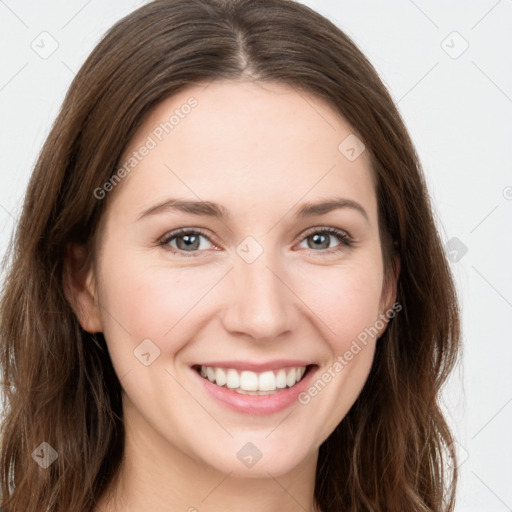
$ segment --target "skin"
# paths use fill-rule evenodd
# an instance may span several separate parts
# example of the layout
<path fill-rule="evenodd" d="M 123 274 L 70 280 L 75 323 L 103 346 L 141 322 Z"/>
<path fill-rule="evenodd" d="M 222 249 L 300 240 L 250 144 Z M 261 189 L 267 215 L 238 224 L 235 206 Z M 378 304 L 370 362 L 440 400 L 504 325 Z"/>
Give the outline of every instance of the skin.
<path fill-rule="evenodd" d="M 281 84 L 221 81 L 189 88 L 158 104 L 128 146 L 125 157 L 141 147 L 155 128 L 193 95 L 199 103 L 110 193 L 108 207 L 103 217 L 95 264 L 86 274 L 73 273 L 69 288 L 82 327 L 89 332 L 103 332 L 123 391 L 126 449 L 118 485 L 111 489 L 114 500 L 102 499 L 96 511 L 219 511 L 271 512 L 316 510 L 313 498 L 318 449 L 347 413 L 365 384 L 373 359 L 376 341 L 386 326 L 306 405 L 296 403 L 282 412 L 261 417 L 235 412 L 208 396 L 189 368 L 199 361 L 298 359 L 317 363 L 319 379 L 365 328 L 371 327 L 395 301 L 396 280 L 385 287 L 375 194 L 367 152 L 350 162 L 337 147 L 354 130 L 324 101 Z M 138 220 L 141 212 L 171 197 L 220 203 L 232 214 L 229 220 L 168 210 Z M 357 201 L 367 213 L 368 220 L 355 209 L 343 208 L 310 218 L 299 219 L 295 213 L 304 202 L 314 202 L 334 195 Z M 193 258 L 177 248 L 178 238 L 161 247 L 157 240 L 180 228 L 201 228 L 207 232 Z M 349 232 L 355 244 L 348 248 L 332 234 L 318 249 L 311 238 L 327 226 Z M 147 367 L 134 356 L 134 349 L 148 337 L 160 349 L 160 355 Z M 246 236 L 253 236 L 264 252 L 250 264 L 235 251 Z M 235 455 L 249 441 L 263 454 L 257 464 L 248 469 Z M 71 259 L 73 269 L 84 255 L 82 248 L 74 246 Z"/>

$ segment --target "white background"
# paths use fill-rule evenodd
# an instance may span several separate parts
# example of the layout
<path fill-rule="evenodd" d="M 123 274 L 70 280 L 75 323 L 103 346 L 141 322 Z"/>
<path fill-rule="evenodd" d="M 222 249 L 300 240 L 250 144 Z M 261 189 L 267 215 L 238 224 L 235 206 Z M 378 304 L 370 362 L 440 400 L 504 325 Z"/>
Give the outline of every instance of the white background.
<path fill-rule="evenodd" d="M 425 169 L 441 234 L 446 243 L 455 237 L 468 249 L 451 254 L 451 265 L 457 282 L 463 312 L 464 352 L 461 364 L 444 392 L 446 412 L 456 436 L 461 460 L 457 512 L 500 512 L 512 509 L 512 379 L 510 369 L 512 365 L 512 165 L 512 0 L 451 1 L 399 0 L 388 1 L 310 0 L 303 2 L 327 17 L 350 35 L 375 66 L 398 105 L 413 138 Z M 138 1 L 62 0 L 0 0 L 0 257 L 4 254 L 8 239 L 19 215 L 22 199 L 33 166 L 74 74 L 105 31 L 116 21 L 145 2 Z M 59 44 L 54 53 L 44 60 L 31 46 L 50 49 L 52 44 Z"/>

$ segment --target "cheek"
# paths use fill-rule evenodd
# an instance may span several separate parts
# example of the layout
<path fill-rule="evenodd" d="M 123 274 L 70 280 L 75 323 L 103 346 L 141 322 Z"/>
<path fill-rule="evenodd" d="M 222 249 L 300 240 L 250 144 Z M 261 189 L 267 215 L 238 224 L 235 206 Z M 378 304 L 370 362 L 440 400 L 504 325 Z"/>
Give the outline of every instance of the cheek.
<path fill-rule="evenodd" d="M 230 266 L 213 265 L 180 267 L 172 262 L 148 263 L 151 259 L 145 254 L 130 250 L 116 251 L 117 244 L 111 244 L 101 260 L 100 300 L 105 336 L 112 346 L 112 357 L 129 357 L 129 362 L 133 362 L 133 350 L 145 339 L 151 339 L 161 351 L 169 355 L 175 354 L 185 346 L 199 329 L 209 321 L 208 315 L 214 312 L 222 296 L 215 295 L 225 289 L 221 282 Z M 378 259 L 367 255 L 336 266 L 300 262 L 284 271 L 283 277 L 300 300 L 293 307 L 299 307 L 317 330 L 317 335 L 327 342 L 329 351 L 335 357 L 346 352 L 355 338 L 375 323 L 379 313 L 378 307 L 381 293 L 382 275 Z M 285 292 L 281 300 L 290 300 Z M 179 336 L 172 335 L 179 330 Z"/>
<path fill-rule="evenodd" d="M 322 367 L 314 377 L 309 386 L 299 397 L 299 402 L 303 407 L 324 420 L 313 427 L 315 438 L 326 439 L 346 415 L 358 397 L 367 379 L 373 361 L 375 350 L 375 337 L 371 335 L 379 316 L 379 305 L 382 283 L 382 275 L 378 260 L 372 264 L 359 260 L 352 264 L 337 268 L 311 270 L 301 292 L 304 301 L 314 311 L 318 327 L 328 348 L 328 355 L 323 361 Z"/>
<path fill-rule="evenodd" d="M 321 267 L 308 269 L 307 278 L 301 281 L 298 294 L 304 302 L 314 313 L 319 325 L 334 354 L 343 354 L 357 337 L 374 325 L 379 316 L 379 305 L 382 288 L 382 272 L 378 263 L 368 264 L 360 261 L 353 264 L 332 268 Z"/>
<path fill-rule="evenodd" d="M 135 253 L 125 257 L 113 251 L 102 259 L 102 284 L 100 288 L 100 302 L 103 308 L 102 315 L 105 336 L 114 345 L 113 350 L 130 353 L 145 339 L 151 339 L 163 353 L 175 353 L 185 345 L 188 338 L 187 326 L 198 324 L 203 299 L 225 273 L 223 269 L 211 267 L 207 270 L 201 271 L 196 268 L 177 268 L 165 263 L 157 265 L 149 264 L 147 256 L 139 256 Z M 180 333 L 179 337 L 172 335 L 175 327 Z"/>

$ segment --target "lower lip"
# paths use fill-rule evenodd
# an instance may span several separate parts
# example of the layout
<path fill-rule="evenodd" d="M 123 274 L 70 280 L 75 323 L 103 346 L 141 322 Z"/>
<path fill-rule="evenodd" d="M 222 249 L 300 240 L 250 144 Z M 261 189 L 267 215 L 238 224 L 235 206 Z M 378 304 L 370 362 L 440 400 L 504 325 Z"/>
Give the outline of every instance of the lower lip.
<path fill-rule="evenodd" d="M 318 369 L 317 365 L 309 367 L 307 372 L 302 379 L 291 388 L 285 388 L 277 393 L 266 395 L 245 395 L 228 388 L 218 386 L 207 379 L 202 377 L 196 370 L 192 368 L 193 372 L 207 391 L 212 397 L 231 409 L 241 413 L 253 415 L 268 415 L 277 413 L 286 409 L 294 403 L 298 401 L 298 396 L 307 389 L 312 378 Z"/>

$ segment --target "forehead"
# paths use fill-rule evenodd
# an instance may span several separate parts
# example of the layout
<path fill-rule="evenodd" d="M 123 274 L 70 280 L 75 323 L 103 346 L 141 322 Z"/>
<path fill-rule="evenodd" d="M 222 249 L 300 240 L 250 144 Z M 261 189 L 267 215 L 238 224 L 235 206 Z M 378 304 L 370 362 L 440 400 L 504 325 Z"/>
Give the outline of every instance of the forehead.
<path fill-rule="evenodd" d="M 219 81 L 187 88 L 159 103 L 148 115 L 127 148 L 119 165 L 130 163 L 128 175 L 119 186 L 121 203 L 137 208 L 170 195 L 215 201 L 237 209 L 251 204 L 265 208 L 274 205 L 288 208 L 303 197 L 308 200 L 328 195 L 345 195 L 365 204 L 370 213 L 376 211 L 375 197 L 368 155 L 364 152 L 354 160 L 347 158 L 342 141 L 354 136 L 354 130 L 337 112 L 321 99 L 284 84 L 241 81 Z"/>

